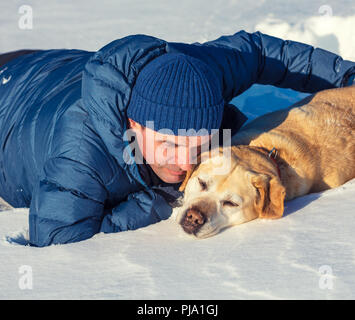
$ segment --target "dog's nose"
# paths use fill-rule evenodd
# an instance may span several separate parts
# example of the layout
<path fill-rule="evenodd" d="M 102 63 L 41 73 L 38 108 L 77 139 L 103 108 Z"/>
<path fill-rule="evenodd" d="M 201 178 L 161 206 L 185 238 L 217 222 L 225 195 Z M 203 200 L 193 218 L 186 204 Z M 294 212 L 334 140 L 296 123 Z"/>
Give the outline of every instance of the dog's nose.
<path fill-rule="evenodd" d="M 185 232 L 189 233 L 193 233 L 197 232 L 200 227 L 205 223 L 205 216 L 199 211 L 195 209 L 191 209 L 187 211 L 185 216 L 181 224 Z"/>

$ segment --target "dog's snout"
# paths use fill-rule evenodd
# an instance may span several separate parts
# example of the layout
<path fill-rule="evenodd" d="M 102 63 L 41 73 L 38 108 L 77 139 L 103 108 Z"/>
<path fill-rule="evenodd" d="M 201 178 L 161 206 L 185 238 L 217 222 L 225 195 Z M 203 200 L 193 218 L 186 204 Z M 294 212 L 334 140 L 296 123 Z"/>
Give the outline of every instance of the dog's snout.
<path fill-rule="evenodd" d="M 186 213 L 184 218 L 181 224 L 185 232 L 190 233 L 196 233 L 200 227 L 204 224 L 206 220 L 204 214 L 201 212 L 195 209 L 191 209 L 186 212 Z"/>

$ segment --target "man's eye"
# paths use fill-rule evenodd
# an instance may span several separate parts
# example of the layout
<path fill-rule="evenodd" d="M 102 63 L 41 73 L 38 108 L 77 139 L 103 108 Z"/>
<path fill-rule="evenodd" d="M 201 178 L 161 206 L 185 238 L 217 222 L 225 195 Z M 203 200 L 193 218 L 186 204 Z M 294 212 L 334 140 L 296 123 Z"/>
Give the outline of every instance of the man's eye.
<path fill-rule="evenodd" d="M 235 207 L 240 206 L 238 204 L 229 200 L 225 200 L 221 201 L 222 206 L 233 207 Z"/>

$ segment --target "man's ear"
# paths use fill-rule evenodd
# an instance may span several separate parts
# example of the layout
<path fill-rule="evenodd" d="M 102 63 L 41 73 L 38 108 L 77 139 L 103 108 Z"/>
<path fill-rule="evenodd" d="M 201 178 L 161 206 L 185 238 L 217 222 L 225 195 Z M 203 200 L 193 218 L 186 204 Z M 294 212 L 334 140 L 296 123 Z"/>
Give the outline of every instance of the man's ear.
<path fill-rule="evenodd" d="M 145 128 L 142 125 L 130 118 L 128 118 L 128 127 L 132 129 L 140 129 Z"/>
<path fill-rule="evenodd" d="M 258 212 L 259 218 L 276 219 L 282 217 L 284 210 L 284 200 L 286 193 L 285 188 L 278 177 L 271 177 L 265 174 L 253 174 L 251 177 L 251 181 L 252 185 L 256 188 L 257 194 L 254 204 L 257 212 Z"/>

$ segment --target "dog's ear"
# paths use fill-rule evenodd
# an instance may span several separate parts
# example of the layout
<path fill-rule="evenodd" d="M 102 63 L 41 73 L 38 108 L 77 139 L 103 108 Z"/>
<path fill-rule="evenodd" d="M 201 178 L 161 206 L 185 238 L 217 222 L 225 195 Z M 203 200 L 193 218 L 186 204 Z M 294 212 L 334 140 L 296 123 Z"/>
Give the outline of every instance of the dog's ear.
<path fill-rule="evenodd" d="M 253 174 L 251 177 L 251 181 L 252 185 L 257 189 L 257 195 L 254 203 L 257 213 L 258 211 L 259 218 L 276 219 L 282 217 L 284 210 L 284 200 L 286 193 L 285 188 L 278 177 L 271 177 L 265 174 Z"/>

